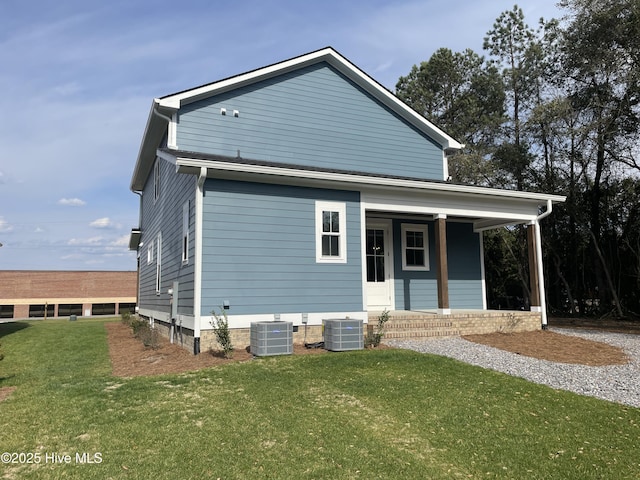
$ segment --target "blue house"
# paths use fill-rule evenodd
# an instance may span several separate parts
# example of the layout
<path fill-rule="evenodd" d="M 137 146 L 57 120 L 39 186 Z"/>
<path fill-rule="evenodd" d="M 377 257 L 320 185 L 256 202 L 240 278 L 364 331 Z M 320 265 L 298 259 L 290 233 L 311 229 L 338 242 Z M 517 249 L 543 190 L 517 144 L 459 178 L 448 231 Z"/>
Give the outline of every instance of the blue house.
<path fill-rule="evenodd" d="M 140 224 L 131 234 L 130 247 L 139 253 L 139 313 L 159 327 L 181 332 L 181 339 L 197 353 L 215 343 L 212 331 L 213 312 L 226 313 L 237 344 L 243 343 L 252 321 L 286 320 L 317 335 L 324 318 L 347 318 L 367 320 L 370 311 L 431 311 L 444 316 L 458 310 L 486 311 L 482 231 L 514 224 L 528 224 L 533 308 L 545 323 L 539 221 L 564 197 L 461 185 L 448 182 L 448 158 L 463 146 L 419 114 L 332 48 L 324 48 L 286 61 L 153 100 L 130 187 L 140 198 Z"/>

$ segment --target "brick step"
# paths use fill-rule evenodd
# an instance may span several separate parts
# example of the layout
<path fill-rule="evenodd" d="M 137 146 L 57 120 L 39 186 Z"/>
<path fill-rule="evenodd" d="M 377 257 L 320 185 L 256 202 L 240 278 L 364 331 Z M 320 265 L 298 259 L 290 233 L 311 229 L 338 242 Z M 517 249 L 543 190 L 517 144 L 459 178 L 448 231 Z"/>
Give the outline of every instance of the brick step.
<path fill-rule="evenodd" d="M 384 338 L 390 339 L 413 338 L 444 337 L 460 335 L 460 332 L 454 322 L 440 318 L 433 318 L 433 316 L 425 317 L 416 316 L 412 318 L 395 318 L 391 319 L 385 324 L 384 331 Z M 377 323 L 377 318 L 375 320 L 370 318 L 368 328 L 374 330 Z"/>

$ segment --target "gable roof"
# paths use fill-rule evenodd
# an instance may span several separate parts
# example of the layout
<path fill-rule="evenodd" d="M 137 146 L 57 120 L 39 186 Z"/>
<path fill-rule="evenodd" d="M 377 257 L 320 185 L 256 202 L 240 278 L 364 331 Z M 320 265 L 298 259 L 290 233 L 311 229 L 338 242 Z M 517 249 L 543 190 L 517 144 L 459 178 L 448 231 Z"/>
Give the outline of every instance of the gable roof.
<path fill-rule="evenodd" d="M 183 106 L 206 98 L 233 90 L 318 63 L 325 62 L 417 129 L 441 145 L 443 149 L 459 150 L 464 146 L 458 142 L 403 102 L 391 92 L 331 47 L 327 47 L 297 57 L 201 86 L 154 99 L 152 104 L 131 183 L 131 189 L 135 191 L 142 190 L 150 172 L 156 156 L 156 150 L 167 130 L 167 125 L 171 115 Z"/>

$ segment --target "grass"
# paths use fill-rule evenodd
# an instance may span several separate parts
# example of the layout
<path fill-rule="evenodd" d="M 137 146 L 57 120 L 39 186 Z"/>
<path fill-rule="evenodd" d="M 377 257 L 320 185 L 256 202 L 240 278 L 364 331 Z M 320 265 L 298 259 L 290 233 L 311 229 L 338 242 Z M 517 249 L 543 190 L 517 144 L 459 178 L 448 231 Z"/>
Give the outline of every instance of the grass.
<path fill-rule="evenodd" d="M 6 358 L 0 362 L 0 386 L 17 386 L 16 391 L 0 405 L 0 452 L 39 452 L 40 464 L 0 464 L 0 478 L 19 479 L 96 478 L 333 479 L 516 478 L 541 479 L 640 478 L 640 410 L 552 389 L 444 358 L 397 350 L 348 352 L 292 357 L 270 357 L 183 374 L 123 379 L 111 376 L 103 320 L 51 321 L 0 324 L 0 338 Z M 75 453 L 100 454 L 101 463 L 76 464 Z M 45 462 L 45 454 L 71 455 L 71 464 Z"/>

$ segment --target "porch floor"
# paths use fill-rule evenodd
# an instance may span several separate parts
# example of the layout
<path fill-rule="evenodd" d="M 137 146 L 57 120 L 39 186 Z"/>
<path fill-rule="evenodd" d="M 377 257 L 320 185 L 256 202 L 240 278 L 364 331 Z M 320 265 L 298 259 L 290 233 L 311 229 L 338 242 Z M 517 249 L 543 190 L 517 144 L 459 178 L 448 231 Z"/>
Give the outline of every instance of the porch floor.
<path fill-rule="evenodd" d="M 384 339 L 394 339 L 429 338 L 500 332 L 506 333 L 539 330 L 541 326 L 541 316 L 540 312 L 495 310 L 471 310 L 455 309 L 448 315 L 438 314 L 436 310 L 399 310 L 389 311 L 389 319 L 384 328 Z M 383 311 L 369 311 L 368 316 L 368 329 L 374 329 Z"/>

